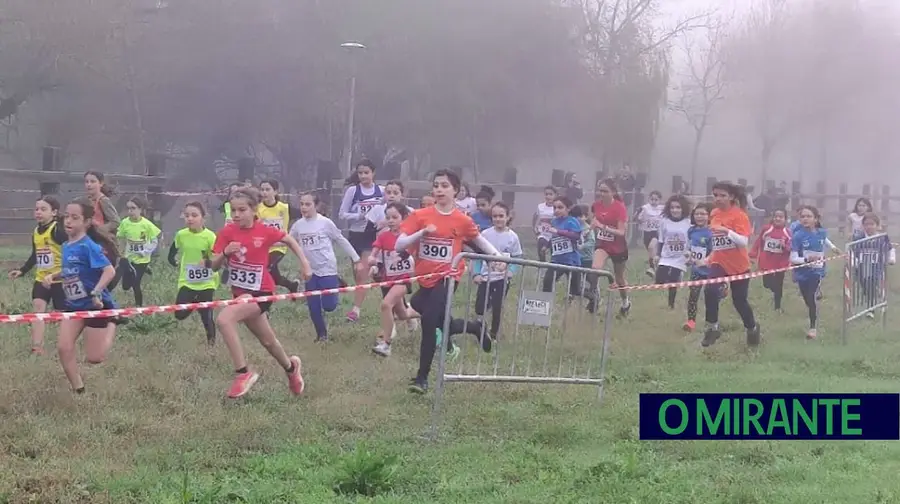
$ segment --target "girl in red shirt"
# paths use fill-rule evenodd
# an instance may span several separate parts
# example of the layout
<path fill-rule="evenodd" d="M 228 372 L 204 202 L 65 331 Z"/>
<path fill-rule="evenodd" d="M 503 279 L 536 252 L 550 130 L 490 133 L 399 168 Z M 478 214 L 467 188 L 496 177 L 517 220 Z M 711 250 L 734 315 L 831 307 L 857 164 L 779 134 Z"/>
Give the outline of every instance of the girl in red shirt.
<path fill-rule="evenodd" d="M 771 222 L 765 226 L 750 250 L 750 258 L 757 261 L 758 269 L 762 271 L 785 268 L 790 265 L 791 243 L 791 231 L 786 227 L 787 219 L 787 214 L 784 209 L 774 210 Z M 783 287 L 785 271 L 771 273 L 763 276 L 763 286 L 773 293 L 775 311 L 783 311 L 781 306 L 783 294 Z"/>
<path fill-rule="evenodd" d="M 217 234 L 210 266 L 217 271 L 228 261 L 228 283 L 231 287 L 234 298 L 249 298 L 270 295 L 275 291 L 275 283 L 269 271 L 269 250 L 272 245 L 282 242 L 298 257 L 301 266 L 300 274 L 307 281 L 312 275 L 311 267 L 296 240 L 282 230 L 264 225 L 257 217 L 257 208 L 261 200 L 259 193 L 255 188 L 239 188 L 230 195 L 232 223 L 228 224 Z M 228 349 L 237 373 L 228 392 L 228 397 L 237 398 L 246 394 L 259 378 L 258 374 L 248 368 L 238 332 L 238 324 L 243 323 L 283 368 L 287 374 L 291 392 L 296 395 L 303 394 L 304 383 L 301 373 L 301 359 L 296 356 L 288 356 L 273 330 L 266 315 L 271 306 L 271 302 L 248 302 L 243 304 L 230 305 L 221 310 L 216 319 L 217 328 Z"/>
<path fill-rule="evenodd" d="M 384 212 L 386 225 L 386 230 L 377 235 L 369 258 L 370 274 L 378 281 L 389 281 L 409 279 L 414 271 L 415 259 L 408 251 L 399 252 L 395 251 L 397 239 L 400 235 L 400 223 L 409 216 L 409 209 L 402 203 L 394 202 L 387 205 Z M 408 282 L 382 288 L 383 298 L 381 305 L 381 329 L 372 352 L 385 357 L 390 356 L 392 339 L 396 332 L 395 320 L 412 320 L 418 317 L 418 313 L 408 308 L 404 298 L 411 290 L 411 286 Z"/>
<path fill-rule="evenodd" d="M 592 205 L 593 218 L 592 224 L 596 237 L 592 269 L 603 269 L 608 258 L 612 261 L 615 280 L 618 286 L 623 287 L 627 285 L 625 274 L 628 257 L 628 250 L 625 238 L 628 213 L 613 179 L 607 178 L 598 183 L 596 193 L 597 200 Z M 631 307 L 631 303 L 627 290 L 619 290 L 622 301 L 619 316 L 623 317 L 627 315 Z"/>

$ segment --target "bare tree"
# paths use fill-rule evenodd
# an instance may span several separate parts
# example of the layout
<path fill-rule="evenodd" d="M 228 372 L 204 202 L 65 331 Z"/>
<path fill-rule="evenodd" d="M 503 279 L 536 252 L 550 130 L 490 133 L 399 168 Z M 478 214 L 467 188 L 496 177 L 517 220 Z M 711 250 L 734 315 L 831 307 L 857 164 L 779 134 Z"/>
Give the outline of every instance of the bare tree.
<path fill-rule="evenodd" d="M 728 25 L 726 20 L 720 17 L 709 17 L 700 39 L 688 35 L 682 36 L 682 51 L 686 61 L 686 70 L 679 87 L 680 95 L 677 101 L 672 105 L 672 109 L 682 114 L 692 129 L 694 134 L 690 165 L 690 188 L 696 188 L 698 157 L 706 130 L 710 123 L 712 112 L 717 103 L 725 98 L 726 81 L 724 77 L 725 63 L 724 43 L 727 36 Z"/>

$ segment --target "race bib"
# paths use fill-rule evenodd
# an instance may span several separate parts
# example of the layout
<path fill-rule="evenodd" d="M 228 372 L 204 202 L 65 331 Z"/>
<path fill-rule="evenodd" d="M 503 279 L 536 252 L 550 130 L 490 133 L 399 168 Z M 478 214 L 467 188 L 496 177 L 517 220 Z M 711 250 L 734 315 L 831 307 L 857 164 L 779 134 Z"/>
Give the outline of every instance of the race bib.
<path fill-rule="evenodd" d="M 645 227 L 645 231 L 658 231 L 658 230 L 660 226 L 660 221 L 656 219 L 652 219 L 650 220 L 644 221 Z"/>
<path fill-rule="evenodd" d="M 718 236 L 713 236 L 713 251 L 719 251 L 733 249 L 735 248 L 735 244 L 729 236 L 725 235 L 720 235 Z"/>
<path fill-rule="evenodd" d="M 573 252 L 572 240 L 564 237 L 555 237 L 551 239 L 551 256 L 557 256 L 567 254 Z"/>
<path fill-rule="evenodd" d="M 72 301 L 80 300 L 89 296 L 81 280 L 77 277 L 67 277 L 63 279 L 62 286 L 66 299 Z"/>
<path fill-rule="evenodd" d="M 127 241 L 127 255 L 145 255 L 146 248 L 145 246 L 145 242 L 141 241 Z"/>
<path fill-rule="evenodd" d="M 495 273 L 501 275 L 507 271 L 508 267 L 508 263 L 500 261 L 492 261 L 488 263 L 488 268 L 491 273 Z M 505 257 L 511 257 L 510 253 L 500 253 Z"/>
<path fill-rule="evenodd" d="M 425 238 L 422 242 L 419 249 L 419 258 L 425 260 L 435 262 L 448 264 L 452 262 L 452 240 L 440 238 Z"/>
<path fill-rule="evenodd" d="M 692 261 L 700 261 L 706 258 L 707 252 L 707 248 L 699 246 L 695 246 L 690 248 L 690 257 Z"/>
<path fill-rule="evenodd" d="M 206 267 L 203 265 L 185 265 L 185 276 L 186 282 L 192 284 L 208 282 L 213 278 L 213 273 L 211 269 Z"/>
<path fill-rule="evenodd" d="M 318 234 L 314 233 L 308 234 L 301 234 L 298 241 L 302 248 L 310 250 L 314 250 L 318 249 L 323 248 L 326 244 L 322 237 Z"/>
<path fill-rule="evenodd" d="M 552 226 L 551 225 L 551 221 L 547 220 L 541 220 L 538 224 L 538 232 L 542 234 L 548 234 Z"/>
<path fill-rule="evenodd" d="M 414 259 L 408 255 L 404 258 L 397 252 L 392 252 L 386 256 L 385 264 L 386 276 L 389 277 L 397 277 L 411 274 L 414 269 Z"/>
<path fill-rule="evenodd" d="M 665 247 L 670 253 L 683 254 L 686 249 L 686 242 L 679 240 L 669 240 L 665 242 Z"/>
<path fill-rule="evenodd" d="M 610 242 L 614 241 L 615 237 L 611 232 L 605 229 L 598 229 L 596 233 L 596 240 Z"/>
<path fill-rule="evenodd" d="M 365 215 L 375 207 L 381 203 L 380 198 L 370 199 L 371 200 L 360 201 L 358 204 L 359 211 L 361 215 Z"/>
<path fill-rule="evenodd" d="M 265 219 L 261 222 L 263 222 L 264 226 L 280 230 L 283 230 L 283 219 L 279 218 L 272 218 L 270 219 Z"/>
<path fill-rule="evenodd" d="M 36 262 L 36 268 L 40 270 L 52 268 L 54 260 L 54 255 L 51 249 L 38 249 L 35 254 Z"/>
<path fill-rule="evenodd" d="M 260 292 L 263 278 L 263 267 L 258 265 L 239 264 L 229 264 L 229 285 L 249 291 Z"/>
<path fill-rule="evenodd" d="M 783 240 L 770 238 L 766 238 L 764 244 L 763 251 L 770 253 L 780 254 L 784 252 L 784 245 Z"/>
<path fill-rule="evenodd" d="M 824 268 L 824 262 L 812 263 L 812 261 L 818 261 L 824 258 L 824 252 L 819 252 L 806 250 L 804 253 L 804 258 L 811 262 L 810 267 L 815 268 Z"/>

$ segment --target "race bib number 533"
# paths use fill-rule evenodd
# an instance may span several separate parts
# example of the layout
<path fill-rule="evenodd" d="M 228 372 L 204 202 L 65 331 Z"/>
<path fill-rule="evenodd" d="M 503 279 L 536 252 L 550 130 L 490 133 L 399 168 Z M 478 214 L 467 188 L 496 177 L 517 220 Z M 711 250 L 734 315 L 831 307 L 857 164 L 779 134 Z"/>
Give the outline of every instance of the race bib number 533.
<path fill-rule="evenodd" d="M 263 266 L 242 264 L 229 264 L 229 285 L 249 291 L 259 292 L 261 289 L 261 285 L 263 277 Z"/>
<path fill-rule="evenodd" d="M 442 263 L 452 263 L 452 252 L 453 248 L 451 239 L 437 238 L 425 238 L 421 243 L 419 253 L 419 259 Z"/>

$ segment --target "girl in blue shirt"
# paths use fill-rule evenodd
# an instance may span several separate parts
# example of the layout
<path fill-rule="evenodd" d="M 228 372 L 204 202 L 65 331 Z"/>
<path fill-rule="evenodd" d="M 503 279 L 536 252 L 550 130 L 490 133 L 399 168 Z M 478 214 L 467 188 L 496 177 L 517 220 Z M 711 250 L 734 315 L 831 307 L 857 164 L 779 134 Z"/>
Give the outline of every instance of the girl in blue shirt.
<path fill-rule="evenodd" d="M 66 311 L 74 312 L 117 308 L 107 287 L 115 275 L 114 263 L 119 259 L 115 238 L 93 224 L 94 205 L 86 199 L 80 199 L 66 205 L 64 223 L 68 240 L 62 247 L 62 267 L 60 273 L 47 277 L 43 280 L 48 285 L 55 280 L 61 280 L 66 300 Z M 84 331 L 84 347 L 86 360 L 93 365 L 103 362 L 113 342 L 116 325 L 109 317 L 83 319 L 68 319 L 60 321 L 57 347 L 61 365 L 74 391 L 79 394 L 84 392 L 85 388 L 79 372 L 75 344 Z"/>
<path fill-rule="evenodd" d="M 800 208 L 800 220 L 801 226 L 792 237 L 791 251 L 791 263 L 797 265 L 806 265 L 795 270 L 795 277 L 802 296 L 808 308 L 810 325 L 807 334 L 807 339 L 815 339 L 817 335 L 816 327 L 817 317 L 817 292 L 825 272 L 825 266 L 824 262 L 826 249 L 837 250 L 827 237 L 827 232 L 821 225 L 819 212 L 815 207 L 807 205 Z"/>
<path fill-rule="evenodd" d="M 578 251 L 578 242 L 581 236 L 582 228 L 581 222 L 569 213 L 573 205 L 567 197 L 558 197 L 553 200 L 554 217 L 551 221 L 548 233 L 551 237 L 549 249 L 551 263 L 556 264 L 577 267 L 581 267 L 581 257 Z M 557 279 L 562 276 L 569 276 L 569 271 L 557 269 L 547 269 L 543 281 L 543 292 L 551 292 Z M 582 274 L 573 274 L 570 279 L 569 292 L 570 296 L 582 296 Z M 591 292 L 585 292 L 583 296 L 590 300 L 594 297 Z"/>
<path fill-rule="evenodd" d="M 472 219 L 478 227 L 480 232 L 493 227 L 492 210 L 492 201 L 494 196 L 494 192 L 489 186 L 482 186 L 481 190 L 476 197 L 476 211 L 471 214 Z"/>
<path fill-rule="evenodd" d="M 709 275 L 709 268 L 706 261 L 712 250 L 712 233 L 708 226 L 711 207 L 708 203 L 700 203 L 694 207 L 691 216 L 691 227 L 688 232 L 689 247 L 687 263 L 691 268 L 690 281 L 707 279 Z M 704 286 L 691 286 L 689 290 L 689 297 L 687 307 L 687 314 L 688 318 L 682 328 L 686 331 L 691 332 L 695 329 L 699 298 Z"/>

